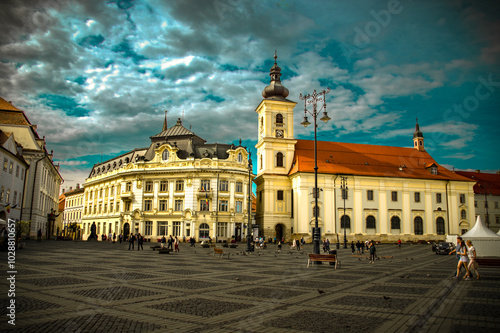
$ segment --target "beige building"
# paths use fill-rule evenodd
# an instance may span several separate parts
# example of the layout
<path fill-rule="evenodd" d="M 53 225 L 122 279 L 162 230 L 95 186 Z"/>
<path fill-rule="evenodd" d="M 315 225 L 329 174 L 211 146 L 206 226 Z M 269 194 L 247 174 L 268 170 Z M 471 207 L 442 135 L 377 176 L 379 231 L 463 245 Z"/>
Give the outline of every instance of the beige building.
<path fill-rule="evenodd" d="M 246 226 L 248 219 L 249 171 L 247 150 L 241 145 L 214 143 L 210 144 L 183 126 L 180 118 L 172 128 L 167 128 L 166 117 L 162 132 L 151 137 L 150 147 L 136 149 L 94 166 L 84 185 L 85 189 L 82 220 L 83 230 L 83 240 L 88 238 L 94 221 L 98 236 L 111 233 L 122 234 L 126 237 L 132 232 L 139 233 L 154 241 L 165 235 L 201 239 L 215 238 L 222 240 L 239 239 L 246 236 Z"/>
<path fill-rule="evenodd" d="M 275 62 L 270 72 L 271 82 L 262 93 L 264 98 L 256 109 L 259 125 L 257 149 L 258 169 L 255 181 L 257 185 L 257 206 L 256 221 L 260 227 L 260 233 L 268 237 L 283 237 L 288 240 L 293 237 L 304 237 L 310 240 L 315 222 L 315 193 L 318 193 L 318 224 L 321 230 L 321 238 L 342 239 L 345 231 L 348 241 L 367 238 L 384 241 L 408 240 L 412 241 L 444 239 L 446 234 L 460 234 L 471 228 L 475 217 L 473 181 L 448 170 L 440 165 L 425 151 L 424 137 L 417 123 L 413 141 L 409 138 L 410 148 L 318 141 L 317 155 L 318 165 L 318 191 L 314 190 L 314 141 L 294 139 L 294 108 L 296 103 L 287 99 L 289 90 L 280 83 L 281 70 Z M 341 191 L 341 178 L 346 178 L 347 190 Z"/>
<path fill-rule="evenodd" d="M 77 228 L 77 239 L 79 235 L 78 236 L 79 231 L 82 227 L 82 218 L 84 198 L 84 188 L 79 186 L 77 183 L 76 189 L 69 188 L 69 191 L 64 191 L 63 196 L 64 194 L 64 210 L 61 212 L 62 220 L 61 230 L 64 235 L 72 235 L 73 229 L 70 227 L 76 224 Z"/>

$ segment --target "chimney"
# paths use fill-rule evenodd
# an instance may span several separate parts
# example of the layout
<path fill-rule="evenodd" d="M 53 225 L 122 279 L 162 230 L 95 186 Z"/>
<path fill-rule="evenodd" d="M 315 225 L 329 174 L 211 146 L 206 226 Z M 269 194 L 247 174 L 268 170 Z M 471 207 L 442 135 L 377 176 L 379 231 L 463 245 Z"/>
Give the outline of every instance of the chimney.
<path fill-rule="evenodd" d="M 65 189 L 63 187 L 62 191 L 63 195 L 65 193 Z"/>
<path fill-rule="evenodd" d="M 72 187 L 70 185 L 69 191 L 72 191 Z"/>
<path fill-rule="evenodd" d="M 79 189 L 80 188 L 80 184 L 77 183 L 76 185 L 76 189 Z"/>
<path fill-rule="evenodd" d="M 480 173 L 480 170 L 478 169 L 475 170 L 476 173 Z"/>

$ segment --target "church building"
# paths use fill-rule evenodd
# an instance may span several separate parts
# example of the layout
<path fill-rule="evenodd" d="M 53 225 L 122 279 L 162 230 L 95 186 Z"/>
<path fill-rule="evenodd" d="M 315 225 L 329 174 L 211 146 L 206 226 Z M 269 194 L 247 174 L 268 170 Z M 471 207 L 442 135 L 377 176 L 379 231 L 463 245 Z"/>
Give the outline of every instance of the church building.
<path fill-rule="evenodd" d="M 473 225 L 475 215 L 473 186 L 475 182 L 443 167 L 436 162 L 425 149 L 424 138 L 417 121 L 411 147 L 407 148 L 364 144 L 317 141 L 318 189 L 314 190 L 314 141 L 294 139 L 294 102 L 288 99 L 289 90 L 281 84 L 281 69 L 277 64 L 275 55 L 275 62 L 270 71 L 271 82 L 262 92 L 263 99 L 256 109 L 258 116 L 257 171 L 256 182 L 257 205 L 256 222 L 259 226 L 260 234 L 267 237 L 312 239 L 312 231 L 315 225 L 315 214 L 318 214 L 318 224 L 322 239 L 327 238 L 335 242 L 343 239 L 345 233 L 349 242 L 358 240 L 397 241 L 442 240 L 448 234 L 463 234 Z M 342 191 L 340 185 L 344 177 L 347 189 Z M 315 207 L 315 195 L 318 195 L 318 207 Z"/>

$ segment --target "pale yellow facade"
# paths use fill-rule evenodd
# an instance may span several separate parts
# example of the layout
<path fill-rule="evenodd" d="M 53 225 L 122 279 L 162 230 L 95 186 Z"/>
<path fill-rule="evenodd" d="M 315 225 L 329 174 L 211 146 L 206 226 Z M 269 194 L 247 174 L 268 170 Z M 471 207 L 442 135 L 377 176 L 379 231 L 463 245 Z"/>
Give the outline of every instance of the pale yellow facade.
<path fill-rule="evenodd" d="M 83 218 L 83 239 L 87 239 L 90 234 L 92 222 L 96 222 L 96 231 L 100 241 L 102 235 L 111 233 L 127 235 L 131 232 L 140 234 L 152 241 L 156 241 L 164 235 L 185 238 L 193 237 L 197 240 L 209 238 L 221 240 L 231 240 L 233 236 L 240 238 L 246 236 L 246 227 L 248 219 L 248 187 L 249 183 L 248 154 L 244 147 L 239 146 L 227 151 L 229 157 L 225 159 L 211 158 L 196 158 L 179 159 L 176 153 L 178 148 L 169 144 L 164 144 L 155 148 L 155 157 L 148 162 L 136 157 L 144 156 L 144 151 L 136 150 L 132 152 L 128 162 L 124 162 L 120 168 L 89 177 L 85 183 Z M 168 151 L 168 159 L 164 160 L 164 151 Z M 106 170 L 106 162 L 103 166 Z"/>

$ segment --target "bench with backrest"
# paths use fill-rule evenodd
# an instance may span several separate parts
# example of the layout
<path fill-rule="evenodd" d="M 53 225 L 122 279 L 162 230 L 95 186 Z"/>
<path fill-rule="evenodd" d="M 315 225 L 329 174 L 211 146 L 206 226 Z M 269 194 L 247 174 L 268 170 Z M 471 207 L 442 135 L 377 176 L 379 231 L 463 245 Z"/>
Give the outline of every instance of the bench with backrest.
<path fill-rule="evenodd" d="M 495 266 L 499 267 L 500 265 L 500 258 L 476 258 L 476 260 L 479 266 Z"/>
<path fill-rule="evenodd" d="M 231 254 L 227 253 L 223 253 L 225 252 L 220 248 L 214 247 L 214 251 L 213 255 L 214 257 L 217 253 L 219 256 L 219 258 L 222 258 L 223 255 L 227 255 L 227 256 L 229 260 L 229 255 Z"/>
<path fill-rule="evenodd" d="M 310 253 L 307 265 L 308 268 L 311 262 L 326 262 L 335 263 L 335 268 L 336 270 L 338 265 L 340 269 L 340 262 L 337 258 L 337 254 L 314 254 Z"/>

